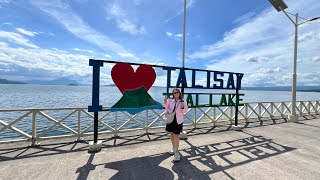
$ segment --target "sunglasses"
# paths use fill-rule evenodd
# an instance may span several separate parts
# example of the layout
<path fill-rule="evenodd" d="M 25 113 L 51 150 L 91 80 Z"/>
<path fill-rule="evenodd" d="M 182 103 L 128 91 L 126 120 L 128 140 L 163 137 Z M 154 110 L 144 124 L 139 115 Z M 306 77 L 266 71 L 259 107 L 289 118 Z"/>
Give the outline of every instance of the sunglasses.
<path fill-rule="evenodd" d="M 179 92 L 173 92 L 173 94 L 179 94 Z"/>

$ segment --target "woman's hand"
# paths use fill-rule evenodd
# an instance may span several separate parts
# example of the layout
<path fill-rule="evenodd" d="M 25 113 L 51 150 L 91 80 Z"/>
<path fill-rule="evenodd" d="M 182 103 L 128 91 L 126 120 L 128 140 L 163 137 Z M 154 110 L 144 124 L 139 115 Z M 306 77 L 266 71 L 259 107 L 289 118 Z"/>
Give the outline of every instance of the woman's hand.
<path fill-rule="evenodd" d="M 167 102 L 167 99 L 165 95 L 164 100 L 164 104 L 168 103 Z"/>

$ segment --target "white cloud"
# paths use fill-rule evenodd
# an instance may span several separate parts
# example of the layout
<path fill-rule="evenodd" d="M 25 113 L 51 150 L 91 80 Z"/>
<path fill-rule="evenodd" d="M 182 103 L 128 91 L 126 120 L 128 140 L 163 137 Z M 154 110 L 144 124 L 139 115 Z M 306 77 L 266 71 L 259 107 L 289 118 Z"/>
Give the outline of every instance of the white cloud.
<path fill-rule="evenodd" d="M 0 42 L 0 47 L 7 47 L 8 45 L 8 44 L 4 42 Z"/>
<path fill-rule="evenodd" d="M 11 0 L 0 0 L 0 8 L 2 8 L 2 6 L 8 4 L 13 3 L 13 1 Z"/>
<path fill-rule="evenodd" d="M 83 77 L 90 76 L 92 72 L 92 68 L 88 65 L 88 61 L 90 57 L 82 55 L 76 54 L 71 54 L 65 51 L 44 49 L 17 48 L 2 46 L 0 46 L 0 69 L 4 69 L 7 71 L 0 71 L 0 76 L 13 77 L 22 77 L 31 79 L 40 78 L 47 78 L 72 77 L 81 80 Z"/>
<path fill-rule="evenodd" d="M 171 37 L 173 34 L 174 33 L 166 32 L 166 35 L 169 37 Z"/>
<path fill-rule="evenodd" d="M 302 33 L 304 34 L 299 34 L 298 39 L 299 43 L 301 43 L 305 41 L 307 41 L 313 38 L 317 38 L 316 37 L 318 33 L 310 31 L 311 32 Z"/>
<path fill-rule="evenodd" d="M 39 47 L 29 42 L 29 40 L 24 37 L 20 34 L 12 32 L 2 31 L 0 31 L 0 38 L 3 38 L 7 40 L 16 44 L 21 45 L 26 47 L 35 48 L 39 48 Z"/>
<path fill-rule="evenodd" d="M 288 42 L 286 41 L 288 40 L 283 38 L 288 36 L 287 32 L 290 32 L 290 30 L 281 28 L 286 25 L 281 25 L 281 22 L 277 20 L 274 16 L 271 11 L 267 11 L 262 13 L 255 18 L 251 21 L 236 28 L 229 32 L 225 33 L 223 40 L 220 41 L 214 44 L 204 45 L 199 50 L 195 52 L 190 54 L 190 58 L 197 59 L 204 59 L 216 56 L 231 51 L 238 52 L 242 50 L 249 49 L 257 49 L 267 44 L 272 45 L 271 43 L 282 41 Z M 271 21 L 274 19 L 274 23 Z M 283 37 L 280 40 L 279 37 Z"/>
<path fill-rule="evenodd" d="M 72 0 L 73 2 L 83 4 L 81 3 L 86 3 L 90 0 Z"/>
<path fill-rule="evenodd" d="M 108 58 L 112 58 L 112 56 L 108 54 L 104 54 L 104 57 Z"/>
<path fill-rule="evenodd" d="M 3 23 L 2 24 L 2 25 L 6 25 L 10 26 L 14 25 L 10 22 L 5 22 Z"/>
<path fill-rule="evenodd" d="M 76 48 L 72 48 L 72 50 L 77 51 L 90 53 L 94 53 L 94 51 L 90 50 L 82 49 Z"/>
<path fill-rule="evenodd" d="M 16 28 L 16 30 L 20 33 L 28 36 L 32 36 L 32 37 L 38 34 L 37 32 L 33 32 L 20 28 Z"/>
<path fill-rule="evenodd" d="M 184 1 L 179 1 L 179 3 L 183 3 L 178 7 L 182 7 L 180 8 L 179 8 L 178 12 L 173 16 L 166 19 L 165 22 L 166 23 L 167 23 L 173 19 L 183 14 L 184 12 Z M 193 8 L 196 2 L 196 0 L 187 0 L 186 8 L 187 10 Z"/>
<path fill-rule="evenodd" d="M 12 2 L 12 0 L 0 0 L 0 4 L 8 3 Z"/>
<path fill-rule="evenodd" d="M 316 62 L 320 62 L 320 56 L 316 56 L 318 57 L 314 57 L 313 56 L 312 61 Z"/>
<path fill-rule="evenodd" d="M 105 7 L 108 17 L 107 15 L 107 20 L 115 20 L 116 23 L 118 28 L 122 31 L 127 32 L 133 35 L 135 35 L 144 34 L 146 31 L 144 26 L 136 24 L 137 23 L 132 22 L 132 20 L 130 20 L 130 16 L 128 16 L 125 12 L 120 6 L 120 4 L 118 4 L 115 2 L 112 4 L 108 4 L 106 8 Z"/>
<path fill-rule="evenodd" d="M 120 44 L 113 42 L 109 37 L 98 32 L 92 28 L 87 24 L 76 14 L 73 11 L 69 4 L 58 1 L 46 1 L 36 0 L 31 2 L 48 14 L 56 19 L 69 31 L 79 38 L 87 41 L 91 43 L 96 45 L 105 50 L 110 50 L 116 52 L 127 52 Z"/>
<path fill-rule="evenodd" d="M 235 20 L 234 21 L 235 23 L 242 24 L 249 22 L 256 14 L 255 12 L 249 12 L 239 17 Z"/>
<path fill-rule="evenodd" d="M 143 1 L 144 0 L 134 0 L 134 4 L 137 5 L 141 5 Z"/>
<path fill-rule="evenodd" d="M 320 86 L 320 72 L 315 72 L 313 73 L 300 73 L 298 74 L 298 78 L 305 80 L 303 81 L 303 85 L 308 86 Z"/>
<path fill-rule="evenodd" d="M 282 71 L 281 70 L 281 68 L 279 67 L 275 68 L 274 69 L 272 68 L 262 68 L 256 71 L 259 73 L 274 73 Z"/>
<path fill-rule="evenodd" d="M 171 38 L 177 41 L 181 41 L 183 36 L 183 34 L 174 34 L 170 32 L 166 32 L 166 35 Z"/>
<path fill-rule="evenodd" d="M 269 58 L 263 57 L 251 56 L 247 58 L 246 61 L 251 62 L 263 62 L 269 60 Z"/>
<path fill-rule="evenodd" d="M 123 19 L 121 20 L 117 20 L 118 27 L 123 31 L 128 32 L 133 35 L 135 35 L 142 34 L 146 32 L 144 27 L 142 26 L 139 27 L 128 20 L 127 19 Z"/>
<path fill-rule="evenodd" d="M 130 53 L 119 53 L 117 54 L 121 57 L 135 57 L 135 55 Z"/>
<path fill-rule="evenodd" d="M 258 14 L 252 18 L 246 20 L 247 22 L 236 27 L 229 32 L 225 33 L 224 38 L 216 43 L 204 45 L 197 50 L 187 55 L 190 58 L 199 61 L 203 59 L 207 61 L 212 60 L 207 65 L 207 69 L 224 71 L 241 72 L 245 74 L 243 81 L 245 85 L 291 85 L 293 57 L 293 44 L 294 28 L 292 23 L 283 13 L 279 13 L 271 7 Z M 307 82 L 311 85 L 310 79 L 306 79 L 308 76 L 302 74 L 310 73 L 314 74 L 318 72 L 317 57 L 319 56 L 320 28 L 320 23 L 305 23 L 299 27 L 299 34 L 298 57 L 304 63 L 299 63 L 297 68 L 298 76 L 298 86 Z M 312 17 L 317 15 L 320 8 L 320 4 L 315 0 L 307 0 L 307 2 L 293 1 L 288 1 L 287 4 L 290 4 L 290 11 L 304 12 L 303 17 Z M 313 61 L 306 61 L 311 58 Z M 315 6 L 310 6 L 311 3 Z"/>

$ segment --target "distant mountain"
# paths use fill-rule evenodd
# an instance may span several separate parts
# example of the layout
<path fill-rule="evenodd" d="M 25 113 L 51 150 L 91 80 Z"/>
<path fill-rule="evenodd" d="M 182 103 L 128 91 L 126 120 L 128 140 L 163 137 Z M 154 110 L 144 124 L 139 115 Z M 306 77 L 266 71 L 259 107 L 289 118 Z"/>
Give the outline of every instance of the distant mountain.
<path fill-rule="evenodd" d="M 102 86 L 109 87 L 115 87 L 117 85 L 113 84 L 107 84 L 109 85 L 104 85 Z"/>
<path fill-rule="evenodd" d="M 56 79 L 47 81 L 41 80 L 36 80 L 26 81 L 26 83 L 30 84 L 47 85 L 71 85 L 69 84 L 75 85 L 79 85 L 81 84 L 77 82 L 77 81 L 66 78 L 60 78 Z"/>
<path fill-rule="evenodd" d="M 6 79 L 1 79 L 0 77 L 0 84 L 25 84 L 27 83 L 19 82 L 10 81 Z"/>
<path fill-rule="evenodd" d="M 274 91 L 291 91 L 292 89 L 292 87 L 290 86 L 275 86 L 273 87 L 242 87 L 242 90 L 257 90 Z M 297 91 L 320 91 L 320 86 L 297 86 Z"/>
<path fill-rule="evenodd" d="M 320 92 L 320 86 L 298 86 L 297 89 L 297 91 L 315 91 Z"/>

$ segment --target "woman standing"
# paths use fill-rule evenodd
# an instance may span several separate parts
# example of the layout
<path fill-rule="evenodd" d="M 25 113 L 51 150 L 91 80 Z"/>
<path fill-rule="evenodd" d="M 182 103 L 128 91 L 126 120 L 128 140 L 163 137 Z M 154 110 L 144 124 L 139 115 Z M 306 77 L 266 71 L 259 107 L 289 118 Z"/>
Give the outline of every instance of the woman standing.
<path fill-rule="evenodd" d="M 183 116 L 187 111 L 188 110 L 187 103 L 183 100 L 181 92 L 179 89 L 175 88 L 172 92 L 173 96 L 173 99 L 164 99 L 164 105 L 167 112 L 172 113 L 173 111 L 177 111 L 176 112 L 174 119 L 171 123 L 166 125 L 166 131 L 170 132 L 170 136 L 172 145 L 172 149 L 168 152 L 172 155 L 174 155 L 174 160 L 172 161 L 178 161 L 180 160 L 179 147 L 179 136 L 183 129 Z"/>

